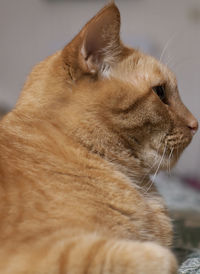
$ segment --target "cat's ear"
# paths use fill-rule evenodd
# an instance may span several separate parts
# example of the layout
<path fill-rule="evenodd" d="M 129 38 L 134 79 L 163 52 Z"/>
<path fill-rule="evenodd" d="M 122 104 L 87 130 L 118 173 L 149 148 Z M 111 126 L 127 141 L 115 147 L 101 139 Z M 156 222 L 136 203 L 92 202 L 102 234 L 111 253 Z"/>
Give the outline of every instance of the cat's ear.
<path fill-rule="evenodd" d="M 96 17 L 91 20 L 86 28 L 85 35 L 82 46 L 81 51 L 82 56 L 86 66 L 89 71 L 94 73 L 98 70 L 102 71 L 109 66 L 116 62 L 121 52 L 120 37 L 119 32 L 120 34 L 120 14 L 118 9 L 115 4 L 111 4 L 103 9 Z"/>
<path fill-rule="evenodd" d="M 73 73 L 73 65 L 75 69 L 76 67 L 76 72 L 80 72 L 90 74 L 94 74 L 103 72 L 119 60 L 122 50 L 122 45 L 120 41 L 120 14 L 118 9 L 114 3 L 111 3 L 103 8 L 100 12 L 89 21 L 81 31 L 75 38 L 64 50 L 64 55 L 66 62 L 71 68 Z"/>

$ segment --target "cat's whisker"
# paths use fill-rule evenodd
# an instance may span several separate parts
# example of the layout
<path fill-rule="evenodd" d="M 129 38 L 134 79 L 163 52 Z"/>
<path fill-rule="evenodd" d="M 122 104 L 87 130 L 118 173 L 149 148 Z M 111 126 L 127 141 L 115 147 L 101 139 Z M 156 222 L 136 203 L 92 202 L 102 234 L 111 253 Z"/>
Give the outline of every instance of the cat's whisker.
<path fill-rule="evenodd" d="M 155 160 L 153 164 L 148 171 L 148 172 L 145 173 L 142 177 L 142 182 L 141 180 L 140 185 L 142 185 L 142 184 L 145 180 L 146 177 L 147 179 L 147 175 L 148 177 L 150 172 L 157 164 L 158 155 L 157 157 L 156 155 Z M 146 182 L 147 188 L 150 181 L 149 179 L 147 183 Z"/>
<path fill-rule="evenodd" d="M 180 158 L 179 157 L 178 155 L 179 153 L 178 146 L 176 149 L 176 159 Z"/>
<path fill-rule="evenodd" d="M 148 171 L 148 172 L 143 175 L 142 180 L 140 184 L 142 184 L 144 181 L 147 175 L 149 175 L 150 171 L 157 165 L 158 155 L 156 155 L 154 161 L 153 165 L 152 165 Z M 147 185 L 148 187 L 149 182 L 150 182 L 152 181 L 148 180 Z"/>
<path fill-rule="evenodd" d="M 173 33 L 169 39 L 167 41 L 161 53 L 159 61 L 162 62 L 164 55 L 166 51 L 170 44 L 177 34 L 176 32 L 174 33 Z"/>
<path fill-rule="evenodd" d="M 168 162 L 168 172 L 171 176 L 171 170 L 170 165 L 171 159 L 174 149 L 175 148 L 172 148 L 169 155 Z"/>
<path fill-rule="evenodd" d="M 155 179 L 159 170 L 160 167 L 164 158 L 166 151 L 166 145 L 165 145 L 163 153 L 160 161 L 157 168 L 151 181 L 151 183 L 146 192 L 148 192 L 150 189 L 152 185 L 155 181 Z"/>
<path fill-rule="evenodd" d="M 160 136 L 162 137 L 160 138 L 158 146 L 156 152 L 154 159 L 155 162 L 154 163 L 149 171 L 153 169 L 152 168 L 158 163 L 156 162 L 158 158 L 158 154 L 160 147 L 161 149 L 162 142 L 164 138 L 164 136 Z"/>
<path fill-rule="evenodd" d="M 162 62 L 164 62 L 166 66 L 171 66 L 171 64 L 174 60 L 174 58 L 170 53 L 169 55 L 169 51 L 164 59 L 166 60 Z"/>
<path fill-rule="evenodd" d="M 158 145 L 154 159 L 153 163 L 154 161 L 153 165 L 149 166 L 149 168 L 148 172 L 143 175 L 141 179 L 142 179 L 140 183 L 141 184 L 143 183 L 147 175 L 149 175 L 150 171 L 157 165 L 158 153 L 159 150 L 162 144 L 162 140 L 164 139 L 164 136 L 161 136 L 159 140 Z"/>

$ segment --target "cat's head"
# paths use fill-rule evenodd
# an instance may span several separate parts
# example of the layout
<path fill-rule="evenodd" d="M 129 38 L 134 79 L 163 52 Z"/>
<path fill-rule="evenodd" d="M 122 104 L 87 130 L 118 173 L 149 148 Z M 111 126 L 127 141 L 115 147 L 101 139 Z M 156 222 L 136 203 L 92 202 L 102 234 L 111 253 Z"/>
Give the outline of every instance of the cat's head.
<path fill-rule="evenodd" d="M 155 59 L 134 49 L 129 48 L 123 45 L 120 39 L 120 14 L 115 4 L 109 4 L 87 23 L 81 31 L 64 49 L 61 54 L 64 70 L 65 84 L 62 84 L 62 91 L 57 93 L 58 98 L 62 94 L 59 103 L 59 117 L 66 126 L 69 132 L 87 147 L 100 155 L 120 164 L 126 164 L 131 166 L 132 159 L 150 172 L 154 172 L 160 162 L 160 168 L 164 169 L 168 168 L 170 157 L 170 166 L 174 164 L 183 150 L 190 142 L 198 127 L 197 121 L 184 105 L 179 96 L 176 79 L 173 73 L 164 65 Z M 59 81 L 52 81 L 55 90 L 61 90 Z M 68 98 L 64 99 L 63 94 Z M 54 77 L 52 72 L 50 77 Z"/>

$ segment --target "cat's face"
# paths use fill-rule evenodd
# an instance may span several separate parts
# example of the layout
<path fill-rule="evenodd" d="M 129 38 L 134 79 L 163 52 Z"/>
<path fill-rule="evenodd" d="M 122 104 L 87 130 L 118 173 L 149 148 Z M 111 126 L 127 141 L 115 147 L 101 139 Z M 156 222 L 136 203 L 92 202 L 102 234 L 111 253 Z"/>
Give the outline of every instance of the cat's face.
<path fill-rule="evenodd" d="M 186 146 L 189 144 L 198 126 L 196 119 L 192 115 L 183 104 L 179 96 L 176 79 L 173 73 L 165 66 L 153 58 L 134 50 L 133 53 L 106 73 L 106 77 L 112 81 L 119 80 L 121 84 L 116 84 L 116 90 L 112 92 L 113 100 L 109 95 L 105 102 L 114 102 L 110 109 L 110 123 L 113 124 L 113 128 L 117 128 L 120 134 L 125 138 L 136 154 L 138 158 L 150 168 L 150 172 L 155 172 L 159 164 L 161 169 L 168 169 L 173 166 Z"/>
<path fill-rule="evenodd" d="M 97 81 L 86 78 L 78 84 L 79 88 L 75 92 L 75 99 L 78 108 L 83 118 L 88 116 L 91 131 L 98 131 L 98 127 L 104 128 L 109 130 L 110 134 L 118 134 L 120 140 L 133 154 L 139 161 L 141 166 L 153 173 L 160 163 L 159 169 L 168 169 L 174 165 L 184 149 L 190 142 L 197 128 L 197 121 L 182 103 L 179 96 L 176 79 L 173 73 L 165 66 L 160 63 L 155 59 L 132 49 L 132 53 L 114 66 L 106 71 Z M 84 88 L 84 93 L 80 90 Z"/>
<path fill-rule="evenodd" d="M 166 169 L 174 165 L 183 150 L 190 142 L 198 126 L 197 120 L 193 116 L 182 103 L 179 96 L 176 79 L 174 75 L 170 70 L 155 59 L 138 51 L 125 47 L 121 42 L 119 37 L 120 21 L 119 12 L 115 5 L 111 4 L 106 7 L 97 14 L 83 29 L 80 33 L 63 51 L 64 61 L 67 65 L 70 77 L 74 82 L 72 96 L 78 111 L 76 112 L 77 118 L 80 128 L 84 121 L 88 119 L 89 129 L 91 135 L 88 139 L 88 144 L 92 142 L 97 144 L 95 150 L 103 150 L 103 146 L 110 141 L 104 141 L 117 135 L 118 145 L 127 149 L 129 157 L 134 156 L 141 166 L 153 173 L 158 167 Z M 94 134 L 99 131 L 99 134 Z"/>

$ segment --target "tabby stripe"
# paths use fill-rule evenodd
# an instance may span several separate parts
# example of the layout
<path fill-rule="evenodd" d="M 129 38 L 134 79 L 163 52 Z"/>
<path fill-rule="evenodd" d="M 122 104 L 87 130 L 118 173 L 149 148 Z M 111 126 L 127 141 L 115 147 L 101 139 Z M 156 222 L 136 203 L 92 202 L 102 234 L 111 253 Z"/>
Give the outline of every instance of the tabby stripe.
<path fill-rule="evenodd" d="M 86 265 L 84 267 L 84 272 L 82 273 L 87 274 L 88 274 L 90 269 L 90 266 L 92 266 L 94 270 L 95 268 L 93 264 L 98 254 L 98 252 L 104 245 L 106 241 L 105 239 L 100 239 L 91 246 L 86 258 L 85 259 Z"/>
<path fill-rule="evenodd" d="M 77 243 L 78 242 L 73 242 L 69 244 L 66 248 L 61 255 L 59 259 L 59 274 L 64 274 L 68 273 L 67 269 L 68 263 L 69 255 L 73 248 Z"/>

